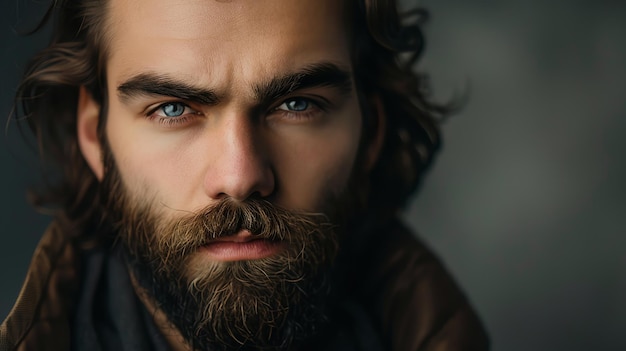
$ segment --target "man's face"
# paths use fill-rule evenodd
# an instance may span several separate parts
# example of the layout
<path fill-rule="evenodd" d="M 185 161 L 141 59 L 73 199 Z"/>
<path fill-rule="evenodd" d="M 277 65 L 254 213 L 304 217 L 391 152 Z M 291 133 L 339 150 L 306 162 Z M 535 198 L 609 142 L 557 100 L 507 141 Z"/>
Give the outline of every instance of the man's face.
<path fill-rule="evenodd" d="M 263 197 L 278 205 L 292 209 L 318 212 L 328 193 L 340 193 L 345 187 L 356 159 L 361 131 L 361 114 L 351 78 L 350 42 L 346 30 L 342 1 L 328 0 L 217 1 L 209 0 L 174 1 L 168 0 L 112 0 L 109 17 L 111 40 L 107 77 L 110 100 L 106 133 L 125 184 L 138 195 L 160 203 L 163 216 L 169 217 L 200 209 L 225 197 L 241 201 L 253 196 Z"/>
<path fill-rule="evenodd" d="M 148 273 L 163 281 L 178 280 L 159 292 L 170 297 L 153 296 L 161 306 L 192 294 L 193 306 L 211 314 L 208 305 L 215 304 L 215 286 L 250 299 L 262 294 L 291 294 L 307 288 L 277 282 L 267 290 L 246 288 L 239 280 L 252 280 L 270 276 L 278 280 L 316 276 L 319 266 L 327 264 L 335 241 L 324 222 L 302 212 L 335 215 L 332 200 L 341 200 L 355 167 L 361 136 L 361 113 L 352 78 L 351 48 L 343 2 L 334 0 L 215 1 L 211 0 L 111 0 L 108 16 L 110 43 L 107 65 L 108 107 L 106 134 L 115 171 L 105 170 L 104 179 L 119 176 L 122 187 L 105 189 L 120 191 L 122 213 L 129 224 L 127 242 L 144 263 Z M 274 231 L 255 241 L 257 233 L 250 228 L 257 220 Z M 266 306 L 274 313 L 304 299 L 299 297 L 282 301 L 280 306 Z M 221 222 L 234 216 L 241 220 L 225 229 Z M 133 236 L 140 232 L 151 238 L 133 243 Z M 240 303 L 242 308 L 250 308 L 241 296 L 227 303 Z M 283 218 L 276 227 L 270 218 Z M 215 207 L 228 216 L 214 215 Z M 268 304 L 268 300 L 255 300 L 254 304 Z M 267 212 L 271 214 L 264 222 L 259 219 Z M 315 292 L 322 287 L 310 285 Z"/>

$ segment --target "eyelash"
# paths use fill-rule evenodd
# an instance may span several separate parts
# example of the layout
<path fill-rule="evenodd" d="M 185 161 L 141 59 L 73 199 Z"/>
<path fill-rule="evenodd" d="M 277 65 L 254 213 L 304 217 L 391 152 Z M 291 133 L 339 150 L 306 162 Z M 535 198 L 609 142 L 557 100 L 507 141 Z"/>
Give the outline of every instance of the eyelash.
<path fill-rule="evenodd" d="M 284 100 L 276 107 L 271 112 L 282 114 L 283 118 L 291 120 L 300 121 L 304 121 L 312 119 L 319 113 L 324 111 L 325 107 L 324 103 L 315 100 L 311 98 L 303 97 L 292 97 Z M 304 100 L 309 104 L 307 109 L 304 111 L 292 111 L 280 109 L 281 106 L 293 100 Z"/>
<path fill-rule="evenodd" d="M 193 109 L 187 104 L 183 102 L 177 101 L 168 101 L 160 104 L 151 110 L 145 115 L 148 120 L 154 120 L 159 123 L 167 127 L 175 127 L 190 122 L 190 120 L 200 115 L 200 112 Z M 186 113 L 176 117 L 158 116 L 157 112 L 161 110 L 166 106 L 173 104 L 179 104 L 186 110 L 188 109 L 194 112 L 191 113 Z"/>
<path fill-rule="evenodd" d="M 196 117 L 200 115 L 201 113 L 193 109 L 186 103 L 178 101 L 168 101 L 158 105 L 145 114 L 148 120 L 153 120 L 166 127 L 174 127 L 186 124 Z M 278 113 L 282 115 L 281 118 L 296 121 L 306 121 L 312 119 L 318 114 L 326 110 L 325 106 L 326 102 L 322 102 L 306 97 L 291 97 L 284 100 L 276 107 L 270 110 L 271 113 Z M 161 111 L 165 106 L 172 104 L 180 104 L 185 110 L 190 109 L 193 113 L 185 113 L 180 116 L 170 117 L 157 115 L 157 112 Z M 289 102 L 297 99 L 306 101 L 309 105 L 305 111 L 292 111 L 280 109 L 281 106 Z"/>

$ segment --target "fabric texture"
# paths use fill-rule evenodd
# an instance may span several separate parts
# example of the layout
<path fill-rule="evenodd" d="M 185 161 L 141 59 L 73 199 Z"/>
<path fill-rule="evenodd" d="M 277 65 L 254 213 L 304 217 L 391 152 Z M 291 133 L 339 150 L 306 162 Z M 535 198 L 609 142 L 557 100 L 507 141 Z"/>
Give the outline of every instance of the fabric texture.
<path fill-rule="evenodd" d="M 114 253 L 110 253 L 101 248 L 83 254 L 83 268 L 81 294 L 78 300 L 77 308 L 73 323 L 73 333 L 71 338 L 72 350 L 83 351 L 168 351 L 169 347 L 166 341 L 157 329 L 151 316 L 135 294 L 127 269 L 120 258 Z"/>
<path fill-rule="evenodd" d="M 406 351 L 480 351 L 489 349 L 489 342 L 483 326 L 465 297 L 435 255 L 428 250 L 398 219 L 365 233 L 356 233 L 355 238 L 361 238 L 337 264 L 342 268 L 337 272 L 336 289 L 343 298 L 334 316 L 340 316 L 336 331 L 330 338 L 317 341 L 313 349 L 336 351 L 378 351 L 383 350 Z M 0 327 L 0 351 L 53 350 L 85 350 L 108 351 L 144 350 L 167 351 L 168 346 L 153 322 L 152 317 L 134 293 L 127 270 L 121 259 L 105 248 L 79 249 L 63 234 L 57 224 L 53 223 L 44 235 L 34 254 L 23 288 L 13 309 Z"/>

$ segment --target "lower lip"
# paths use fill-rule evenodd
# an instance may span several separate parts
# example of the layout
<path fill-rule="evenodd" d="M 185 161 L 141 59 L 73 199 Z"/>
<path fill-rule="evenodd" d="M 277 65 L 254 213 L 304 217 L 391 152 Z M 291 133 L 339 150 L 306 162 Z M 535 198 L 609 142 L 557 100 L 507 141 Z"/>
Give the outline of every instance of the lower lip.
<path fill-rule="evenodd" d="M 213 242 L 201 248 L 201 252 L 209 256 L 212 260 L 221 261 L 228 261 L 251 260 L 264 258 L 278 253 L 283 247 L 285 243 L 272 241 L 262 239 L 253 240 L 244 242 L 221 241 Z"/>

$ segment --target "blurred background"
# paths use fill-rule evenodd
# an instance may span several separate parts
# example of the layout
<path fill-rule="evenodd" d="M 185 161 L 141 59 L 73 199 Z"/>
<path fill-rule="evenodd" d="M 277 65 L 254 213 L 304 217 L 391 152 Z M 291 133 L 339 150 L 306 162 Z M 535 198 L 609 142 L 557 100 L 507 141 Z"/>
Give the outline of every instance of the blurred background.
<path fill-rule="evenodd" d="M 435 97 L 442 102 L 469 87 L 470 99 L 464 110 L 443 125 L 444 147 L 422 189 L 406 213 L 407 220 L 440 255 L 478 309 L 491 334 L 494 350 L 626 350 L 626 339 L 621 334 L 626 325 L 626 67 L 626 2 L 567 0 L 423 0 L 418 3 L 404 0 L 403 6 L 421 4 L 429 9 L 432 17 L 426 27 L 427 51 L 417 68 L 430 74 Z M 0 241 L 0 319 L 7 315 L 18 293 L 33 250 L 49 219 L 34 212 L 26 203 L 25 188 L 39 181 L 40 170 L 34 149 L 25 147 L 14 124 L 0 138 L 0 225 L 3 229 Z M 13 29 L 31 23 L 42 8 L 23 1 L 7 0 L 0 5 L 1 70 L 0 93 L 0 116 L 7 116 L 24 61 L 47 41 L 46 33 L 26 39 L 16 36 Z"/>

